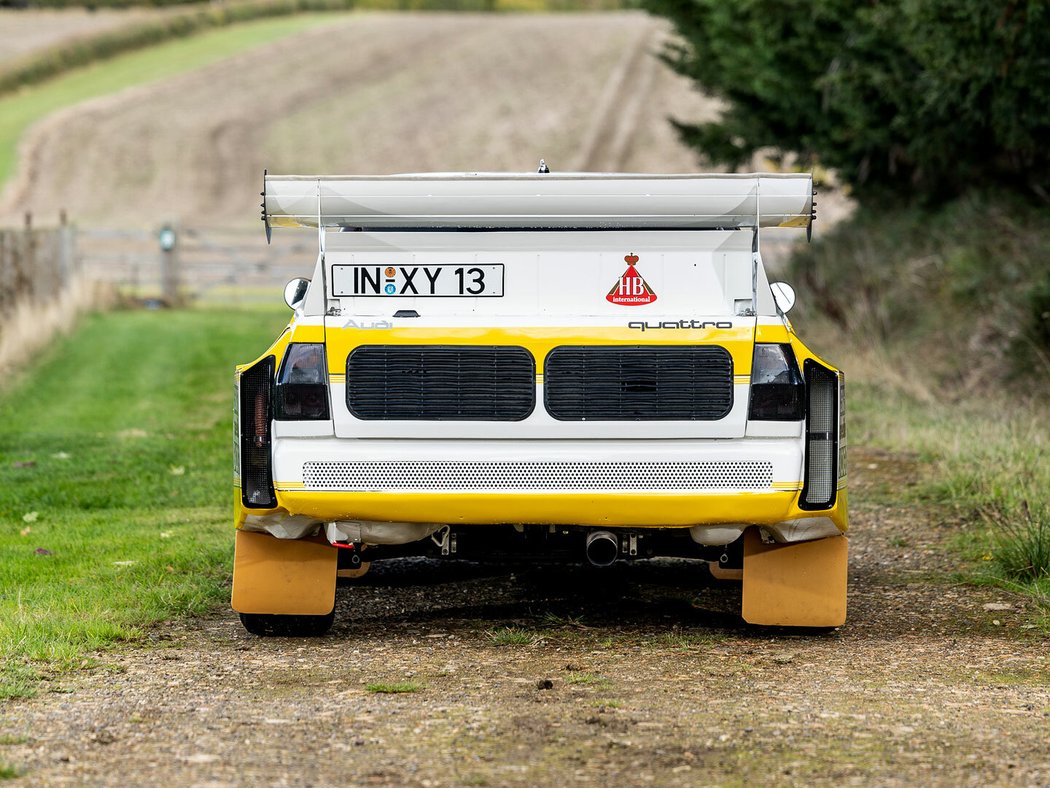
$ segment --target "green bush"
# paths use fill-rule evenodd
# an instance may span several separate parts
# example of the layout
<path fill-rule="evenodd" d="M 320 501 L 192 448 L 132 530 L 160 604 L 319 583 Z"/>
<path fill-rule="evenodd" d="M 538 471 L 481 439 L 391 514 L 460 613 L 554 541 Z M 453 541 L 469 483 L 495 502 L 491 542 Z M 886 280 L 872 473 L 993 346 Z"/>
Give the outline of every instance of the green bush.
<path fill-rule="evenodd" d="M 925 356 L 925 376 L 948 386 L 956 396 L 974 393 L 978 385 L 999 385 L 1006 377 L 1023 381 L 1050 375 L 1050 253 L 1050 212 L 1006 191 L 973 192 L 938 207 L 860 208 L 853 219 L 839 225 L 796 253 L 790 264 L 792 280 L 801 285 L 799 316 L 823 315 L 832 319 L 842 330 Z"/>
<path fill-rule="evenodd" d="M 1041 501 L 1032 506 L 1026 498 L 1013 505 L 996 507 L 986 513 L 985 518 L 994 529 L 995 539 L 994 558 L 1007 578 L 1020 582 L 1036 582 L 1050 578 L 1050 507 Z"/>
<path fill-rule="evenodd" d="M 831 167 L 863 199 L 938 199 L 960 194 L 975 183 L 1021 185 L 1046 200 L 1050 169 L 1050 79 L 1050 5 L 1040 0 L 882 0 L 870 3 L 835 0 L 813 3 L 791 0 L 645 0 L 645 7 L 672 20 L 683 40 L 666 51 L 666 61 L 705 90 L 726 100 L 727 108 L 719 121 L 699 124 L 679 123 L 684 139 L 718 162 L 739 166 L 759 150 L 770 149 L 776 157 L 797 154 L 802 167 Z"/>

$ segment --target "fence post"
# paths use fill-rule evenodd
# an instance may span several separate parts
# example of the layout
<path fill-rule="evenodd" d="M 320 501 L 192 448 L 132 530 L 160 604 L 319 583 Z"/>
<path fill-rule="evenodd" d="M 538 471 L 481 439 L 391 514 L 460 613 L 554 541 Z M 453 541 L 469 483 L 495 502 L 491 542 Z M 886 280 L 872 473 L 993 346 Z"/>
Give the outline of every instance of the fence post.
<path fill-rule="evenodd" d="M 168 224 L 161 228 L 158 237 L 161 249 L 161 263 L 162 297 L 165 303 L 170 307 L 175 307 L 179 304 L 178 257 L 175 226 Z"/>
<path fill-rule="evenodd" d="M 6 316 L 10 305 L 11 297 L 10 278 L 14 255 L 11 235 L 8 231 L 0 230 L 0 317 Z"/>
<path fill-rule="evenodd" d="M 65 209 L 60 212 L 60 220 L 58 254 L 60 287 L 64 288 L 70 284 L 74 278 L 76 267 L 76 256 L 75 229 L 69 222 Z"/>
<path fill-rule="evenodd" d="M 24 214 L 24 228 L 21 254 L 16 260 L 16 274 L 14 288 L 18 298 L 28 297 L 34 300 L 37 296 L 37 285 L 33 275 L 35 267 L 36 247 L 32 222 L 32 215 L 29 211 Z"/>

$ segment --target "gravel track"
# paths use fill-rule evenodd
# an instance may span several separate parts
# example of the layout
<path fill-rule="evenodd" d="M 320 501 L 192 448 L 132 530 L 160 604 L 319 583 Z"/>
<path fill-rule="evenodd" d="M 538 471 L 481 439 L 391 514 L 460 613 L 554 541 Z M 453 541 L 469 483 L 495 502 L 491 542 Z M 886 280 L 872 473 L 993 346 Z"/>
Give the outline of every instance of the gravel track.
<path fill-rule="evenodd" d="M 232 613 L 156 628 L 146 645 L 100 657 L 106 668 L 56 678 L 39 698 L 8 703 L 1 711 L 0 736 L 23 743 L 3 746 L 0 758 L 26 769 L 26 785 L 117 785 L 137 780 L 176 785 L 316 785 L 737 784 L 754 781 L 799 784 L 1046 785 L 1050 780 L 1050 669 L 1046 637 L 1026 624 L 1025 600 L 994 589 L 962 587 L 941 580 L 953 567 L 941 543 L 958 527 L 923 512 L 863 503 L 887 480 L 910 475 L 906 458 L 854 452 L 850 614 L 847 625 L 830 635 L 747 628 L 737 619 L 738 591 L 703 588 L 689 562 L 638 563 L 601 574 L 561 567 L 503 568 L 413 560 L 376 566 L 363 580 L 339 589 L 337 623 L 330 635 L 319 640 L 259 639 L 245 634 Z M 369 684 L 415 682 L 418 691 L 388 695 L 369 691 Z M 499 644 L 505 629 L 532 637 L 529 643 Z"/>

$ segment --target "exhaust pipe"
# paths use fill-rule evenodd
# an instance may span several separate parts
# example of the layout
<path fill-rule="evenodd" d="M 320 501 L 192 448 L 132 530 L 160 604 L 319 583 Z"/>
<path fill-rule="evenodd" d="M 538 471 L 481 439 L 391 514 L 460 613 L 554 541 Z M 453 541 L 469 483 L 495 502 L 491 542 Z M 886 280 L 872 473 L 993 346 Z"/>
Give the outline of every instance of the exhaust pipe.
<path fill-rule="evenodd" d="M 588 534 L 586 541 L 585 554 L 590 564 L 599 567 L 606 567 L 612 565 L 618 557 L 620 547 L 618 538 L 612 533 L 607 531 L 593 531 Z"/>

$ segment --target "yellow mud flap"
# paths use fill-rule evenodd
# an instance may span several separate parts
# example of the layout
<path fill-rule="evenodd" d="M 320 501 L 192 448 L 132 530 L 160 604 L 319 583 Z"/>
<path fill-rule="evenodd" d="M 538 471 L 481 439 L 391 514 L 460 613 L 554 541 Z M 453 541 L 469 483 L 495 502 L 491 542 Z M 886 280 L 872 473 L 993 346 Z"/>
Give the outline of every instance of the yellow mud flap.
<path fill-rule="evenodd" d="M 789 544 L 763 544 L 758 528 L 751 528 L 745 533 L 744 554 L 742 616 L 746 622 L 759 625 L 813 627 L 833 627 L 843 625 L 846 616 L 847 570 L 847 538 L 840 536 Z"/>
<path fill-rule="evenodd" d="M 239 613 L 290 615 L 326 615 L 334 609 L 337 561 L 337 549 L 322 541 L 296 540 L 281 540 L 266 534 L 237 530 L 236 535 L 232 601 L 232 608 Z"/>

